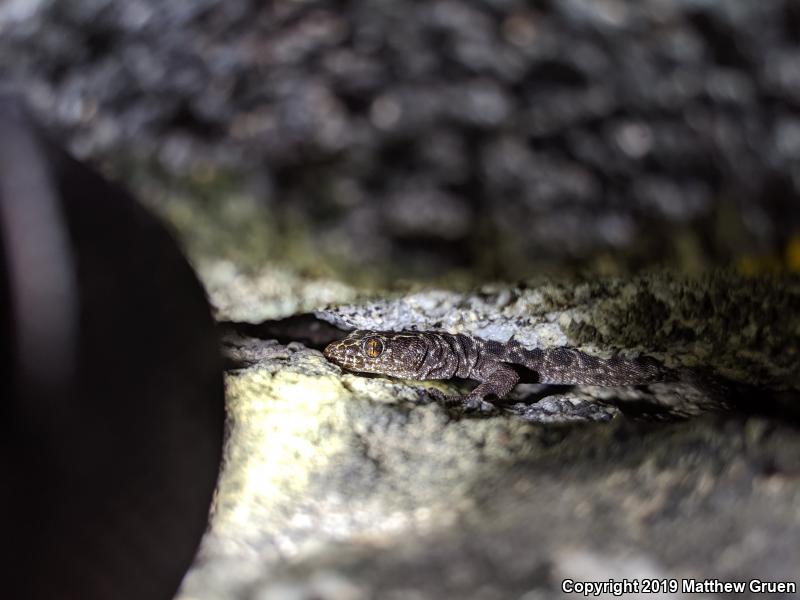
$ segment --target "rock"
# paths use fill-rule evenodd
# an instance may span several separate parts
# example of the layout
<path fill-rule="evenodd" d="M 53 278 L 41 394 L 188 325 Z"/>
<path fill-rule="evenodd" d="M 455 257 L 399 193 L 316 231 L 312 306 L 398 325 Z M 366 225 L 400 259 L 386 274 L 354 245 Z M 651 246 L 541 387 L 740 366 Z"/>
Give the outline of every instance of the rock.
<path fill-rule="evenodd" d="M 457 383 L 404 381 L 345 373 L 305 345 L 226 334 L 225 351 L 236 366 L 227 375 L 229 435 L 215 514 L 198 563 L 188 575 L 179 598 L 458 598 L 559 597 L 563 578 L 667 578 L 792 580 L 800 555 L 795 541 L 800 532 L 795 481 L 800 471 L 800 441 L 794 428 L 798 414 L 798 282 L 792 278 L 747 279 L 728 272 L 694 280 L 666 275 L 576 283 L 539 281 L 511 287 L 487 286 L 478 292 L 424 291 L 319 310 L 318 315 L 339 326 L 389 329 L 434 328 L 506 340 L 512 335 L 528 346 L 570 343 L 590 352 L 648 352 L 675 366 L 704 367 L 735 382 L 751 384 L 752 395 L 734 409 L 706 402 L 702 393 L 670 384 L 633 388 L 518 386 L 505 409 L 490 416 L 468 415 L 443 407 L 435 398 L 467 389 Z M 767 404 L 768 394 L 786 390 L 785 404 Z"/>
<path fill-rule="evenodd" d="M 142 170 L 154 181 L 156 207 L 169 203 L 169 189 L 198 168 L 224 169 L 251 196 L 250 180 L 270 179 L 273 217 L 286 222 L 303 215 L 305 231 L 265 230 L 286 246 L 301 240 L 340 272 L 349 273 L 354 265 L 386 283 L 400 274 L 433 278 L 478 266 L 482 275 L 505 279 L 531 275 L 541 268 L 571 270 L 576 264 L 620 272 L 655 262 L 687 267 L 730 264 L 738 259 L 768 254 L 777 261 L 796 235 L 798 202 L 796 121 L 800 72 L 796 42 L 797 11 L 792 0 L 741 3 L 574 0 L 530 6 L 516 0 L 476 3 L 459 0 L 350 4 L 344 9 L 329 1 L 262 4 L 233 0 L 222 4 L 177 0 L 166 10 L 155 0 L 104 2 L 10 2 L 0 10 L 0 74 L 26 91 L 42 116 L 71 139 L 75 152 L 107 163 L 123 177 Z M 426 181 L 428 199 L 441 198 L 442 236 L 432 238 L 428 221 L 397 219 L 397 192 L 410 182 Z M 211 207 L 237 200 L 213 196 Z M 210 207 L 191 195 L 194 211 Z"/>

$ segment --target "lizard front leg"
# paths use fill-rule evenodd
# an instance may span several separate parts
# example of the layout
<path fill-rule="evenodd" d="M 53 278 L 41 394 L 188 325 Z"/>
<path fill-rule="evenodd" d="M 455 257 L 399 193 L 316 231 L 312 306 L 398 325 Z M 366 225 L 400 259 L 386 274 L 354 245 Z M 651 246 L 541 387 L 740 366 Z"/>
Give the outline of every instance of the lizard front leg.
<path fill-rule="evenodd" d="M 462 404 L 465 410 L 483 410 L 492 408 L 492 402 L 504 399 L 520 380 L 518 373 L 506 363 L 498 362 L 491 366 L 495 368 L 484 368 L 480 379 L 481 383 L 466 396 L 462 400 Z M 487 401 L 488 397 L 495 399 Z"/>

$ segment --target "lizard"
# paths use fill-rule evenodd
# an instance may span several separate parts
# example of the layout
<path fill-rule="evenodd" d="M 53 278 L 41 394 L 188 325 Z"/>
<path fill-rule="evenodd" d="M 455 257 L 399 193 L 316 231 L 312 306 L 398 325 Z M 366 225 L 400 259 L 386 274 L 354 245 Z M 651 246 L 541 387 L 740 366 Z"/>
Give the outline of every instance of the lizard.
<path fill-rule="evenodd" d="M 330 343 L 322 353 L 330 361 L 347 370 L 415 380 L 442 380 L 456 378 L 476 380 L 480 383 L 460 401 L 465 410 L 491 410 L 493 404 L 501 402 L 521 380 L 521 375 L 527 376 L 525 381 L 549 384 L 567 385 L 582 384 L 604 386 L 642 385 L 679 379 L 676 372 L 651 357 L 626 358 L 618 355 L 602 359 L 568 346 L 528 349 L 513 339 L 504 343 L 461 334 L 427 331 L 405 331 L 401 332 L 354 330 L 343 339 Z"/>

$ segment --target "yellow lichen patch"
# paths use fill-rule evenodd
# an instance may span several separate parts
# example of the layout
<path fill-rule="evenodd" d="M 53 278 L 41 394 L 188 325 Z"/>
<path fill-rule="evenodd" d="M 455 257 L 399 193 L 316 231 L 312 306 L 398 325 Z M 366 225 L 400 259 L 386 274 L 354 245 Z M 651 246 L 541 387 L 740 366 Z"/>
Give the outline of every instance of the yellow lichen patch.
<path fill-rule="evenodd" d="M 738 272 L 746 276 L 756 276 L 762 274 L 780 272 L 783 268 L 780 258 L 776 256 L 764 255 L 765 256 L 746 255 L 739 258 L 736 264 Z"/>
<path fill-rule="evenodd" d="M 273 373 L 257 370 L 250 370 L 228 376 L 226 385 L 229 432 L 212 526 L 219 535 L 247 538 L 249 531 L 262 537 L 285 519 L 286 513 L 304 493 L 311 474 L 324 469 L 331 456 L 341 450 L 343 438 L 332 433 L 336 423 L 343 420 L 342 403 L 337 401 L 342 392 L 341 385 L 329 378 L 308 376 L 286 371 Z"/>
<path fill-rule="evenodd" d="M 767 273 L 794 272 L 795 273 L 800 272 L 800 234 L 796 234 L 791 237 L 786 245 L 782 254 L 752 255 L 744 255 L 739 258 L 736 265 L 738 271 L 744 275 L 750 276 L 754 276 Z"/>
<path fill-rule="evenodd" d="M 424 399 L 418 387 L 401 381 L 337 374 L 318 353 L 303 351 L 228 374 L 226 382 L 228 434 L 210 534 L 205 538 L 201 551 L 206 556 L 235 557 L 243 569 L 241 555 L 257 556 L 259 573 L 283 560 L 309 556 L 333 540 L 387 545 L 398 535 L 450 526 L 454 519 L 473 510 L 471 492 L 488 473 L 496 474 L 514 453 L 511 447 L 525 442 L 523 421 L 509 426 L 505 418 L 453 420 L 437 403 L 419 405 Z M 453 393 L 453 387 L 441 383 L 437 388 Z"/>
<path fill-rule="evenodd" d="M 797 234 L 792 237 L 786 247 L 785 256 L 786 264 L 789 271 L 794 272 L 800 272 L 800 234 Z"/>

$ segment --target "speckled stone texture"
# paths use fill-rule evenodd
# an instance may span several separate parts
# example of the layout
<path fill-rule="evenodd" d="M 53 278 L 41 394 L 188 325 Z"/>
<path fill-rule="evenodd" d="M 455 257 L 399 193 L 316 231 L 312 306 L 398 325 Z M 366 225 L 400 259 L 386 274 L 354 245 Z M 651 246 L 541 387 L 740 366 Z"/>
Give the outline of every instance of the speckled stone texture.
<path fill-rule="evenodd" d="M 354 1 L 343 4 L 325 0 L 255 3 L 245 0 L 172 0 L 167 9 L 157 0 L 13 0 L 0 5 L 0 76 L 20 85 L 46 120 L 70 136 L 76 152 L 116 166 L 120 176 L 129 177 L 134 164 L 157 181 L 144 194 L 156 201 L 162 189 L 187 177 L 203 188 L 223 180 L 236 182 L 236 194 L 210 200 L 249 206 L 241 197 L 255 194 L 271 219 L 277 219 L 276 237 L 303 214 L 307 228 L 297 234 L 326 260 L 382 271 L 400 261 L 407 272 L 431 277 L 446 271 L 477 267 L 488 277 L 518 277 L 542 267 L 636 268 L 652 262 L 695 269 L 762 255 L 800 267 L 800 258 L 786 251 L 800 224 L 797 207 L 800 160 L 800 10 L 795 0 L 629 0 L 530 2 L 519 0 Z M 194 210 L 209 209 L 194 198 Z"/>

